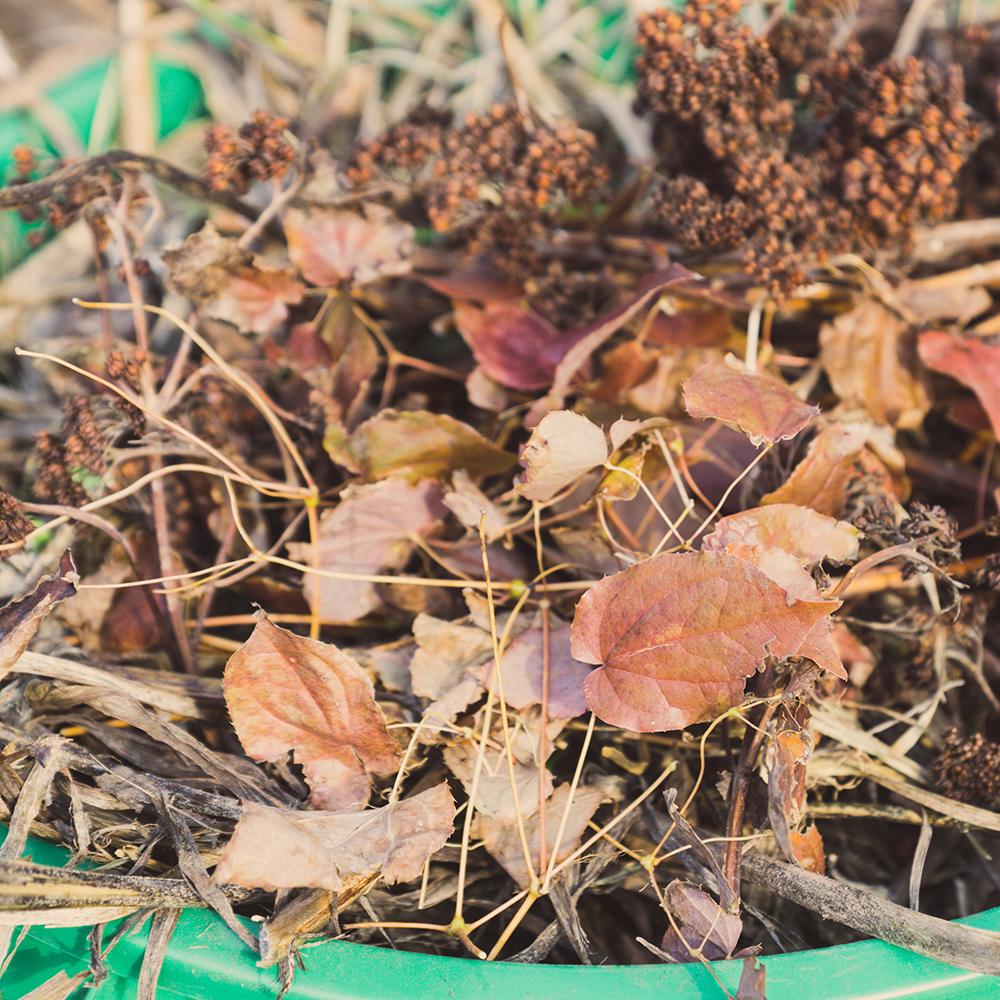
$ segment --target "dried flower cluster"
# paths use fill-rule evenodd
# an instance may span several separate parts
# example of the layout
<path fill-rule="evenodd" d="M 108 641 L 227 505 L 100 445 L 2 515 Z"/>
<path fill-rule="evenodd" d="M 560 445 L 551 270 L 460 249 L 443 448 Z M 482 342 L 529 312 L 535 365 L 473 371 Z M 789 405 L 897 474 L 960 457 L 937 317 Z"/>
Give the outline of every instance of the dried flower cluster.
<path fill-rule="evenodd" d="M 428 219 L 437 231 L 448 231 L 472 252 L 489 250 L 509 276 L 520 280 L 546 272 L 538 247 L 545 242 L 560 210 L 569 206 L 585 210 L 593 206 L 607 180 L 608 170 L 595 161 L 596 137 L 568 121 L 551 128 L 535 124 L 512 104 L 498 104 L 482 115 L 469 114 L 461 125 L 452 126 L 446 114 L 421 106 L 379 138 L 357 146 L 348 167 L 348 176 L 358 188 L 378 182 L 383 176 L 405 169 L 413 175 L 430 168 L 425 196 Z"/>
<path fill-rule="evenodd" d="M 295 159 L 295 150 L 286 136 L 288 120 L 263 110 L 253 112 L 251 120 L 240 127 L 238 133 L 227 125 L 217 124 L 206 130 L 205 147 L 209 155 L 205 172 L 206 181 L 215 190 L 232 190 L 241 194 L 246 193 L 253 181 L 282 177 Z"/>
<path fill-rule="evenodd" d="M 993 808 L 1000 799 L 1000 745 L 989 741 L 979 733 L 965 738 L 957 729 L 952 729 L 944 734 L 940 753 L 931 766 L 937 789 L 943 795 L 969 804 Z"/>
<path fill-rule="evenodd" d="M 25 516 L 17 499 L 5 491 L 0 490 L 0 544 L 5 545 L 20 541 L 33 530 L 33 525 Z M 0 551 L 0 560 L 6 560 L 10 555 L 11 551 Z"/>
<path fill-rule="evenodd" d="M 775 39 L 786 65 L 804 61 L 798 78 L 800 107 L 779 98 L 782 83 L 778 58 L 768 37 L 758 36 L 737 20 L 741 0 L 691 0 L 682 12 L 664 9 L 640 16 L 636 110 L 650 114 L 666 180 L 658 194 L 658 212 L 684 246 L 695 253 L 741 247 L 747 269 L 780 298 L 802 281 L 806 262 L 845 252 L 905 251 L 915 222 L 942 218 L 956 207 L 955 177 L 980 136 L 977 126 L 969 119 L 960 72 L 912 58 L 866 66 L 861 48 L 854 43 L 816 59 L 823 24 L 801 54 L 789 54 L 788 38 L 778 33 Z"/>
<path fill-rule="evenodd" d="M 105 458 L 107 439 L 94 414 L 92 397 L 73 396 L 63 402 L 64 418 L 58 435 L 45 430 L 37 435 L 35 449 L 37 468 L 33 491 L 41 500 L 69 506 L 77 506 L 87 503 L 91 499 L 75 474 L 80 470 L 96 475 L 103 475 L 107 468 Z"/>

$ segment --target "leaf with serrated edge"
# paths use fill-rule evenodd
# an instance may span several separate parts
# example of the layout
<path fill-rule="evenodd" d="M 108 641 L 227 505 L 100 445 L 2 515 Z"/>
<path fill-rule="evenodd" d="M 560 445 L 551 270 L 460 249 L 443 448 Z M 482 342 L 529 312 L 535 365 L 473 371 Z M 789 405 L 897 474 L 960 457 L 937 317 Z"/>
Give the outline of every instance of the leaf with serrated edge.
<path fill-rule="evenodd" d="M 711 533 L 705 536 L 702 546 L 704 550 L 721 549 L 734 542 L 774 546 L 788 551 L 806 566 L 826 560 L 837 564 L 857 559 L 859 543 L 864 534 L 850 524 L 819 513 L 813 509 L 795 504 L 771 504 L 721 518 Z"/>
<path fill-rule="evenodd" d="M 739 427 L 756 446 L 765 441 L 770 443 L 796 436 L 819 411 L 818 407 L 807 405 L 786 385 L 768 377 L 734 368 L 735 359 L 730 355 L 725 362 L 709 362 L 685 382 L 685 405 L 692 417 L 716 419 Z"/>
<path fill-rule="evenodd" d="M 362 809 L 368 800 L 370 785 L 369 772 L 381 774 L 393 771 L 399 762 L 399 747 L 387 732 L 384 716 L 374 700 L 374 687 L 368 676 L 351 657 L 334 646 L 301 637 L 279 628 L 258 612 L 256 627 L 247 642 L 228 660 L 223 681 L 224 692 L 236 733 L 247 754 L 257 761 L 274 761 L 293 751 L 312 789 L 310 805 L 319 809 Z"/>
<path fill-rule="evenodd" d="M 786 590 L 749 562 L 724 552 L 662 554 L 599 582 L 579 601 L 573 625 L 572 653 L 577 660 L 604 665 L 587 676 L 583 690 L 594 713 L 606 723 L 641 732 L 679 729 L 714 718 L 742 701 L 745 680 L 761 666 L 766 654 L 782 658 L 797 654 L 812 629 L 840 604 L 835 601 L 806 602 L 791 597 Z"/>

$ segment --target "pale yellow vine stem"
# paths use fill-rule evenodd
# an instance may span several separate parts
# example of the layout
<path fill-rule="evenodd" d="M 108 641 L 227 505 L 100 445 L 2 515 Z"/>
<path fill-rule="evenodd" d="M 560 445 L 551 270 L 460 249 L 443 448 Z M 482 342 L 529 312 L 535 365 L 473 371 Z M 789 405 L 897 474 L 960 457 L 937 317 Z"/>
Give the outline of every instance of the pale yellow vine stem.
<path fill-rule="evenodd" d="M 723 507 L 734 489 L 770 451 L 773 446 L 773 442 L 768 442 L 743 471 L 732 482 L 714 508 L 707 516 L 699 527 L 688 541 L 688 546 L 705 530 Z"/>

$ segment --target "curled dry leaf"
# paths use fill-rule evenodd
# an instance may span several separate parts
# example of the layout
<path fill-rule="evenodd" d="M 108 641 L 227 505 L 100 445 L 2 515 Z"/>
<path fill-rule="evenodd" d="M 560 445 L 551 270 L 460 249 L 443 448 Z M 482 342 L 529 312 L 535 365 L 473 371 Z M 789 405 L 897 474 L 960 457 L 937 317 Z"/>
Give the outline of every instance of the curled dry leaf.
<path fill-rule="evenodd" d="M 1000 440 L 1000 345 L 986 343 L 980 338 L 955 335 L 940 331 L 927 331 L 920 335 L 918 343 L 919 355 L 924 364 L 934 371 L 951 376 L 972 390 L 988 414 L 994 437 Z"/>
<path fill-rule="evenodd" d="M 666 887 L 664 894 L 664 908 L 672 918 L 671 926 L 666 931 L 661 946 L 664 952 L 679 963 L 724 959 L 732 956 L 742 932 L 742 920 L 738 915 L 727 913 L 711 896 L 688 881 L 675 880 Z"/>
<path fill-rule="evenodd" d="M 455 806 L 446 782 L 406 799 L 379 808 L 360 811 L 297 811 L 244 802 L 242 815 L 211 877 L 215 884 L 234 884 L 271 891 L 290 888 L 323 888 L 338 892 L 374 874 L 391 884 L 418 878 L 428 858 L 443 846 L 453 831 Z"/>
<path fill-rule="evenodd" d="M 546 801 L 545 823 L 546 865 L 552 860 L 552 851 L 556 848 L 554 863 L 561 863 L 573 853 L 592 816 L 606 796 L 602 790 L 578 786 L 570 804 L 570 786 L 565 784 L 558 787 Z M 530 886 L 531 879 L 517 825 L 505 823 L 495 817 L 480 815 L 479 830 L 486 848 L 521 887 Z M 541 815 L 537 810 L 533 815 L 525 817 L 523 824 L 530 855 L 531 866 L 537 874 L 541 860 Z M 557 843 L 560 825 L 569 802 L 568 817 L 562 839 Z"/>
<path fill-rule="evenodd" d="M 819 411 L 818 407 L 807 405 L 786 385 L 768 377 L 742 370 L 738 361 L 730 354 L 724 362 L 709 362 L 685 382 L 685 405 L 692 417 L 716 419 L 739 427 L 756 446 L 792 437 L 799 433 Z"/>
<path fill-rule="evenodd" d="M 920 370 L 916 347 L 916 332 L 911 324 L 876 299 L 868 298 L 855 308 L 824 324 L 820 332 L 821 361 L 835 392 L 846 405 L 864 407 L 876 422 L 899 428 L 913 429 L 920 426 L 931 404 L 926 374 Z"/>
<path fill-rule="evenodd" d="M 289 208 L 283 223 L 288 245 L 289 257 L 309 282 L 320 287 L 336 286 L 345 283 L 362 286 L 382 277 L 405 273 L 409 270 L 414 231 L 412 227 L 397 220 L 371 220 L 355 212 L 328 207 L 313 206 L 309 208 Z"/>
<path fill-rule="evenodd" d="M 804 565 L 813 565 L 825 560 L 838 564 L 856 559 L 862 533 L 850 524 L 819 513 L 813 509 L 795 504 L 773 504 L 721 518 L 711 533 L 704 537 L 703 550 L 722 549 L 734 542 L 772 546 L 788 551 Z"/>
<path fill-rule="evenodd" d="M 209 222 L 202 230 L 189 236 L 179 248 L 163 250 L 162 257 L 168 268 L 166 284 L 169 289 L 190 299 L 204 316 L 231 323 L 241 330 L 264 334 L 284 321 L 288 314 L 287 305 L 300 303 L 305 286 L 298 279 L 294 268 L 269 264 L 239 246 L 236 240 L 220 236 Z"/>
<path fill-rule="evenodd" d="M 528 499 L 547 502 L 585 473 L 606 461 L 609 454 L 604 432 L 584 416 L 567 410 L 546 414 L 534 430 L 521 455 L 521 460 L 525 468 L 524 481 L 516 485 L 516 489 Z"/>
<path fill-rule="evenodd" d="M 832 517 L 838 517 L 845 509 L 846 486 L 853 477 L 856 465 L 860 460 L 865 448 L 866 437 L 863 432 L 845 429 L 840 423 L 834 423 L 823 429 L 810 443 L 806 456 L 795 468 L 787 481 L 776 490 L 762 497 L 761 504 L 787 503 L 805 506 Z"/>
<path fill-rule="evenodd" d="M 324 445 L 334 461 L 371 480 L 396 477 L 416 483 L 425 478 L 447 478 L 460 468 L 473 478 L 505 471 L 516 462 L 514 455 L 495 446 L 472 427 L 449 416 L 422 411 L 399 412 L 387 408 L 360 425 L 349 437 L 341 427 L 332 423 L 327 429 Z"/>
<path fill-rule="evenodd" d="M 304 770 L 312 791 L 310 803 L 316 809 L 362 809 L 367 802 L 370 788 L 369 773 L 389 773 L 399 764 L 399 747 L 387 732 L 384 716 L 375 703 L 373 682 L 352 658 L 334 646 L 301 637 L 279 628 L 260 613 L 253 634 L 228 662 L 223 679 L 224 692 L 236 733 L 248 755 L 258 761 L 277 761 L 291 750 Z"/>
<path fill-rule="evenodd" d="M 320 569 L 352 575 L 376 574 L 381 570 L 401 568 L 410 556 L 413 537 L 428 533 L 447 513 L 440 500 L 441 489 L 433 479 L 412 486 L 402 479 L 388 479 L 383 482 L 345 489 L 338 506 L 321 515 L 318 542 L 318 565 Z M 305 594 L 314 610 L 326 621 L 345 624 L 356 621 L 377 608 L 381 604 L 376 585 L 366 580 L 318 577 L 305 583 Z M 313 543 L 296 542 L 288 545 L 290 558 L 312 566 Z"/>
<path fill-rule="evenodd" d="M 61 556 L 58 572 L 41 580 L 30 595 L 22 599 L 8 604 L 0 610 L 0 680 L 9 672 L 24 652 L 45 615 L 58 603 L 76 594 L 76 585 L 80 580 L 70 552 L 66 549 Z"/>
<path fill-rule="evenodd" d="M 453 512 L 460 523 L 478 535 L 481 522 L 486 541 L 492 542 L 504 536 L 508 530 L 507 518 L 502 509 L 487 497 L 472 481 L 466 470 L 458 468 L 452 476 L 452 490 L 445 493 L 443 503 Z"/>
<path fill-rule="evenodd" d="M 588 703 L 598 717 L 609 724 L 641 732 L 679 729 L 714 718 L 742 701 L 745 680 L 759 668 L 768 654 L 781 658 L 804 653 L 802 647 L 811 645 L 810 632 L 840 605 L 835 601 L 805 601 L 793 596 L 756 566 L 727 552 L 662 554 L 597 583 L 579 602 L 573 625 L 572 653 L 577 660 L 603 665 L 588 676 L 583 686 Z"/>
<path fill-rule="evenodd" d="M 464 677 L 470 667 L 480 667 L 494 657 L 491 634 L 478 626 L 445 621 L 426 614 L 419 614 L 413 624 L 413 633 L 417 646 L 410 663 L 413 692 L 418 696 L 436 699 L 441 697 Z"/>

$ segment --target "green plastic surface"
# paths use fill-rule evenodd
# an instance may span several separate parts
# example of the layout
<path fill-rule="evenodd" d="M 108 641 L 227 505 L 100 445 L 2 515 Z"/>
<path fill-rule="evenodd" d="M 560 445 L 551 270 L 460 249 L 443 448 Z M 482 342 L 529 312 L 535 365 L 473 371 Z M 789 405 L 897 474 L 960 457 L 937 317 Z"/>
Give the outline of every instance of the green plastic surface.
<path fill-rule="evenodd" d="M 306 969 L 297 973 L 288 1000 L 547 1000 L 611 1000 L 659 995 L 684 1000 L 724 1000 L 714 973 L 729 993 L 735 992 L 742 966 L 739 962 L 675 966 L 535 966 L 427 956 L 341 942 L 323 941 L 301 948 Z M 1000 997 L 1000 979 L 965 972 L 878 941 L 869 941 L 764 959 L 768 1000 L 885 1000 L 908 997 L 924 1000 L 986 1000 Z M 254 956 L 213 913 L 202 910 L 184 911 L 169 946 L 157 988 L 157 1000 L 225 1000 L 277 996 L 276 969 L 257 969 Z M 0 980 L 1 1000 L 19 998 L 63 968 L 70 976 L 87 967 L 87 928 L 30 928 Z M 110 974 L 98 987 L 80 987 L 72 1000 L 131 1000 L 135 995 L 149 924 L 122 938 L 107 957 Z M 67 851 L 33 838 L 26 853 L 41 864 L 65 864 Z M 991 910 L 961 922 L 1000 931 L 1000 909 Z M 119 924 L 108 924 L 105 942 Z"/>
<path fill-rule="evenodd" d="M 104 59 L 93 64 L 50 87 L 45 93 L 46 99 L 57 108 L 83 146 L 93 152 L 92 124 L 103 89 L 108 83 L 117 90 L 117 62 L 112 59 Z M 154 57 L 151 61 L 154 111 L 158 118 L 158 138 L 164 138 L 179 127 L 204 115 L 205 109 L 199 81 L 188 69 L 163 63 Z M 43 127 L 29 111 L 22 109 L 0 114 L 0 183 L 13 176 L 13 149 L 23 143 L 41 154 L 61 154 Z M 26 237 L 38 224 L 26 224 L 16 211 L 0 212 L 0 275 L 10 269 L 30 252 L 31 246 Z"/>

